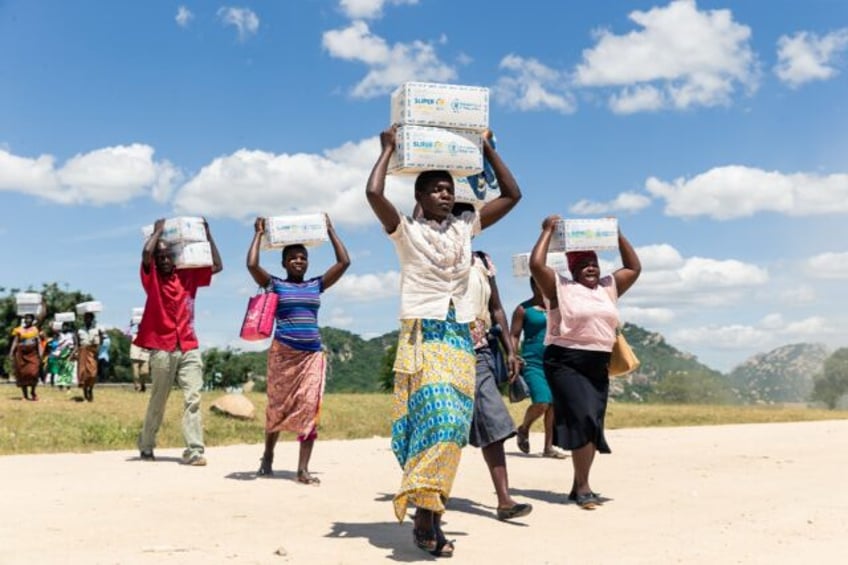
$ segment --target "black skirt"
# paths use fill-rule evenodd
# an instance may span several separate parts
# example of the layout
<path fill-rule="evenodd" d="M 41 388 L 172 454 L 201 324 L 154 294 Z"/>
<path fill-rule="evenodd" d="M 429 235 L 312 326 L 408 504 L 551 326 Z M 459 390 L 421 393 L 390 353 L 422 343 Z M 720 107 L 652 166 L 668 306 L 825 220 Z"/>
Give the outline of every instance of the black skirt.
<path fill-rule="evenodd" d="M 604 421 L 608 398 L 609 385 L 608 368 L 611 352 L 572 349 L 554 345 L 550 345 L 545 348 L 544 359 L 544 371 L 553 396 L 554 418 L 555 416 L 553 443 L 563 449 L 572 450 L 580 448 L 591 442 L 600 453 L 612 453 L 604 437 Z"/>

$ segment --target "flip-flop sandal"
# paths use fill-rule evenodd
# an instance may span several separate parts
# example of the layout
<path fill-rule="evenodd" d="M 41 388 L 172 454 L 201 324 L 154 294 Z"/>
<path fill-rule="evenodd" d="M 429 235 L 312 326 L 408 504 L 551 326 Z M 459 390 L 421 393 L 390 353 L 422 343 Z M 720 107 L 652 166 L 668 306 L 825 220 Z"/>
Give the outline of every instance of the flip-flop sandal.
<path fill-rule="evenodd" d="M 415 528 L 413 530 L 413 537 L 415 545 L 420 549 L 430 553 L 436 550 L 437 544 L 436 534 L 434 530 L 419 530 Z"/>
<path fill-rule="evenodd" d="M 598 499 L 596 494 L 592 492 L 587 492 L 589 493 L 577 494 L 575 499 L 577 504 L 581 509 L 588 510 L 593 510 L 599 506 L 600 502 Z"/>
<path fill-rule="evenodd" d="M 533 509 L 532 504 L 521 503 L 517 503 L 510 507 L 500 508 L 497 509 L 497 519 L 504 521 L 525 516 L 531 513 Z"/>
<path fill-rule="evenodd" d="M 434 549 L 429 552 L 432 556 L 443 558 L 451 558 L 454 552 L 455 546 L 454 547 L 455 540 L 447 540 L 439 525 L 435 526 L 436 544 Z"/>
<path fill-rule="evenodd" d="M 297 481 L 302 484 L 318 486 L 322 482 L 318 478 L 311 475 L 308 471 L 300 470 L 297 474 Z"/>
<path fill-rule="evenodd" d="M 518 429 L 516 436 L 517 441 L 517 445 L 520 451 L 525 454 L 529 454 L 530 450 L 529 434 L 525 433 Z"/>
<path fill-rule="evenodd" d="M 557 459 L 565 459 L 569 456 L 565 452 L 554 449 L 543 451 L 542 455 L 543 457 Z"/>

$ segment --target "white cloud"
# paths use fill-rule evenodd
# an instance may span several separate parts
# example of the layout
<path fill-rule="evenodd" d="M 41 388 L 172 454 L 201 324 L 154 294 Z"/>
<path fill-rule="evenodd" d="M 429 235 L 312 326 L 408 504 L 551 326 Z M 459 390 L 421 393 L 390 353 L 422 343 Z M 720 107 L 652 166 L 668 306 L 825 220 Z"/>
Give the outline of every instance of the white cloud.
<path fill-rule="evenodd" d="M 596 46 L 583 51 L 583 61 L 575 69 L 575 83 L 589 87 L 625 87 L 609 99 L 613 111 L 625 113 L 670 107 L 684 109 L 696 106 L 727 105 L 739 85 L 752 92 L 757 87 L 759 72 L 755 56 L 749 45 L 751 29 L 735 22 L 729 10 L 699 11 L 694 0 L 675 0 L 665 7 L 656 7 L 646 11 L 632 11 L 628 17 L 643 29 L 623 35 L 615 35 L 606 29 L 598 32 Z"/>
<path fill-rule="evenodd" d="M 175 20 L 179 26 L 184 28 L 188 26 L 190 22 L 194 17 L 194 15 L 185 5 L 179 5 Z"/>
<path fill-rule="evenodd" d="M 353 97 L 367 98 L 385 94 L 407 80 L 446 82 L 456 78 L 456 70 L 439 59 L 432 44 L 420 41 L 409 43 L 399 43 L 389 46 L 384 39 L 371 33 L 367 23 L 361 20 L 352 22 L 347 28 L 327 31 L 323 34 L 322 45 L 334 57 L 350 61 L 358 61 L 369 67 L 367 74 L 352 90 Z"/>
<path fill-rule="evenodd" d="M 354 321 L 354 317 L 348 314 L 341 308 L 333 308 L 330 312 L 326 319 L 321 321 L 321 325 L 337 328 L 347 328 L 352 326 Z"/>
<path fill-rule="evenodd" d="M 379 153 L 379 142 L 375 137 L 356 143 L 348 143 L 319 155 L 302 153 L 278 155 L 264 151 L 241 149 L 232 154 L 214 159 L 178 190 L 173 202 L 178 212 L 207 216 L 246 219 L 256 215 L 266 216 L 293 213 L 327 212 L 335 223 L 351 225 L 362 225 L 374 222 L 375 218 L 365 199 L 365 184 L 371 168 Z M 401 210 L 411 211 L 414 203 L 410 177 L 388 176 L 386 194 Z"/>
<path fill-rule="evenodd" d="M 368 302 L 398 296 L 400 287 L 400 274 L 394 270 L 381 273 L 360 275 L 348 274 L 341 278 L 333 287 L 334 298 L 355 302 Z"/>
<path fill-rule="evenodd" d="M 730 350 L 763 349 L 788 343 L 808 341 L 812 338 L 819 340 L 823 336 L 834 332 L 825 319 L 817 316 L 786 322 L 780 314 L 769 314 L 758 323 L 753 325 L 734 324 L 730 325 L 713 325 L 682 329 L 672 333 L 671 340 L 684 346 L 701 346 L 706 343 L 713 348 Z"/>
<path fill-rule="evenodd" d="M 665 213 L 670 216 L 692 217 L 697 216 L 708 216 L 720 220 L 748 217 L 760 212 L 770 211 L 793 216 L 802 216 L 848 212 L 848 174 L 836 174 L 825 176 L 806 173 L 785 174 L 775 171 L 770 172 L 759 169 L 733 165 L 714 168 L 689 180 L 682 178 L 667 183 L 651 176 L 644 187 L 653 195 L 666 200 Z"/>
<path fill-rule="evenodd" d="M 5 151 L 0 151 L 0 191 L 15 191 L 33 195 L 62 204 L 92 204 L 96 205 L 122 203 L 149 192 L 156 200 L 165 201 L 173 185 L 181 180 L 181 172 L 168 161 L 154 161 L 154 148 L 143 144 L 134 144 L 126 146 L 107 147 L 71 157 L 61 168 L 56 168 L 54 156 L 43 155 L 33 159 L 13 155 Z"/>
<path fill-rule="evenodd" d="M 621 193 L 613 200 L 606 202 L 594 202 L 587 200 L 580 200 L 569 208 L 570 212 L 575 214 L 590 215 L 599 215 L 617 212 L 637 212 L 649 206 L 652 200 L 645 195 L 632 192 Z"/>
<path fill-rule="evenodd" d="M 672 305 L 679 307 L 698 307 L 728 305 L 740 300 L 751 290 L 764 286 L 769 280 L 768 271 L 758 266 L 731 259 L 718 259 L 698 257 L 683 258 L 672 245 L 660 244 L 640 247 L 636 249 L 642 265 L 642 272 L 639 280 L 627 294 L 627 306 L 652 309 L 659 308 L 668 308 Z"/>
<path fill-rule="evenodd" d="M 551 109 L 563 113 L 573 113 L 576 108 L 574 97 L 566 88 L 567 81 L 564 74 L 546 66 L 535 59 L 525 58 L 511 54 L 504 57 L 500 63 L 500 68 L 508 71 L 512 75 L 500 77 L 493 89 L 493 97 L 503 104 L 523 111 Z"/>
<path fill-rule="evenodd" d="M 814 302 L 817 298 L 817 294 L 814 288 L 805 285 L 784 290 L 780 293 L 779 298 L 782 304 L 809 304 Z"/>
<path fill-rule="evenodd" d="M 803 31 L 791 36 L 781 36 L 778 41 L 778 62 L 774 69 L 777 76 L 792 87 L 796 87 L 804 83 L 816 80 L 828 80 L 837 74 L 837 70 L 833 65 L 833 59 L 842 51 L 848 48 L 848 28 L 843 28 L 820 37 L 816 34 Z"/>
<path fill-rule="evenodd" d="M 239 40 L 243 41 L 258 32 L 260 21 L 256 13 L 247 8 L 235 7 L 221 7 L 217 12 L 219 19 L 226 25 L 233 25 L 238 31 Z"/>
<path fill-rule="evenodd" d="M 339 0 L 340 7 L 347 17 L 351 19 L 368 19 L 379 18 L 382 14 L 383 6 L 387 4 L 398 5 L 413 5 L 418 3 L 418 0 Z"/>
<path fill-rule="evenodd" d="M 653 308 L 648 308 L 628 306 L 623 306 L 620 310 L 620 316 L 622 321 L 631 322 L 646 327 L 668 323 L 675 319 L 675 313 L 672 309 L 659 307 Z"/>
<path fill-rule="evenodd" d="M 811 276 L 816 278 L 831 279 L 848 280 L 848 252 L 828 252 L 814 256 L 807 261 L 807 268 L 804 270 Z"/>

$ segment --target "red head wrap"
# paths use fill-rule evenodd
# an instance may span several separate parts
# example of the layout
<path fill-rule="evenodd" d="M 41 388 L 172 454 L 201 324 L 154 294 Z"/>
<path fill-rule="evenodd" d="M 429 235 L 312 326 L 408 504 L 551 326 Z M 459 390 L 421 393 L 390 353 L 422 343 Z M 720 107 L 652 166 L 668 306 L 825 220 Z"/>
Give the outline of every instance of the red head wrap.
<path fill-rule="evenodd" d="M 589 260 L 593 260 L 596 264 L 598 260 L 597 254 L 593 251 L 573 251 L 566 253 L 569 271 L 573 273 L 578 266 L 583 262 Z"/>

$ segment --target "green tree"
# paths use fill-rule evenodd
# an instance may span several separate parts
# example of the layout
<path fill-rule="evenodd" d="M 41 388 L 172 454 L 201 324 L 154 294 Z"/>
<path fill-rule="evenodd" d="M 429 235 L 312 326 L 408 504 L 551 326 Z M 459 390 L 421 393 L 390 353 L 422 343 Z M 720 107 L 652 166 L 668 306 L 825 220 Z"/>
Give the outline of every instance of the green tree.
<path fill-rule="evenodd" d="M 397 351 L 397 342 L 396 342 L 387 348 L 381 363 L 380 380 L 380 390 L 384 392 L 392 392 L 394 387 L 394 373 L 393 368 Z"/>
<path fill-rule="evenodd" d="M 825 360 L 823 372 L 815 377 L 812 399 L 823 402 L 827 405 L 829 409 L 834 409 L 837 405 L 840 398 L 848 392 L 848 348 L 841 348 L 836 351 Z"/>
<path fill-rule="evenodd" d="M 204 380 L 206 388 L 224 388 L 242 385 L 255 375 L 264 375 L 266 371 L 266 352 L 243 352 L 229 347 L 225 349 L 211 348 L 203 352 L 204 372 Z"/>

